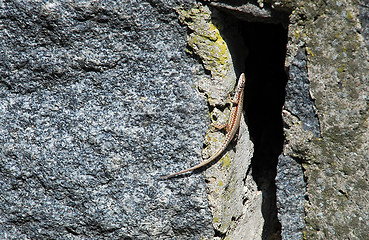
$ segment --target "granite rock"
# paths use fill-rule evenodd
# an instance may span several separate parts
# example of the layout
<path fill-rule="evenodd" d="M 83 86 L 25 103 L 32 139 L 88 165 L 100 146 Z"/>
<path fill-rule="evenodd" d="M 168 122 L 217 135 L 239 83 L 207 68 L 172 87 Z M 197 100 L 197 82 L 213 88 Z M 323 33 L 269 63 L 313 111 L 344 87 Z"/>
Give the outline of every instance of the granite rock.
<path fill-rule="evenodd" d="M 158 1 L 7 1 L 0 4 L 1 27 L 0 66 L 1 71 L 0 92 L 0 239 L 210 239 L 214 234 L 202 176 L 197 174 L 189 178 L 158 181 L 160 175 L 185 168 L 201 160 L 202 143 L 207 127 L 207 106 L 194 87 L 198 77 L 205 74 L 200 64 L 186 54 L 186 27 L 179 24 L 175 8 L 180 6 L 190 6 L 190 1 Z"/>
<path fill-rule="evenodd" d="M 191 0 L 101 1 L 2 1 L 0 5 L 0 239 L 208 239 L 235 238 L 262 239 L 269 208 L 265 204 L 261 187 L 251 175 L 256 169 L 250 160 L 253 151 L 249 133 L 255 132 L 254 127 L 246 126 L 247 118 L 242 122 L 237 144 L 233 143 L 220 161 L 206 168 L 205 177 L 197 171 L 171 179 L 159 180 L 158 176 L 191 167 L 208 155 L 224 134 L 206 132 L 211 121 L 226 120 L 229 109 L 226 96 L 232 91 L 237 76 L 245 70 L 246 57 L 245 42 L 229 20 L 282 24 L 289 31 L 285 64 L 278 69 L 287 72 L 288 78 L 283 113 L 285 143 L 276 170 L 277 205 L 282 231 L 274 236 L 278 239 L 366 239 L 369 227 L 368 204 L 368 164 L 369 148 L 368 114 L 369 38 L 368 1 L 307 1 L 275 0 L 253 1 L 207 1 L 200 3 Z M 247 63 L 258 63 L 251 73 L 268 73 L 271 67 L 248 58 Z M 267 123 L 262 132 L 273 138 Z M 253 91 L 255 96 L 265 93 L 265 88 Z M 258 147 L 257 152 L 265 152 L 263 148 Z M 264 186 L 274 185 L 273 180 Z"/>

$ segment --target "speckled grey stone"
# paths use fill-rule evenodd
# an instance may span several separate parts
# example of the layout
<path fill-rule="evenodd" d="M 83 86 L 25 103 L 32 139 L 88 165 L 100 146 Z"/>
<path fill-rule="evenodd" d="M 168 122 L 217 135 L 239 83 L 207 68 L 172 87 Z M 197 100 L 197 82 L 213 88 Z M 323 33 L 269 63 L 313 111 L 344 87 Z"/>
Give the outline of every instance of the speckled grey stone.
<path fill-rule="evenodd" d="M 158 181 L 158 176 L 187 167 L 201 160 L 202 141 L 207 127 L 206 105 L 193 88 L 198 74 L 202 74 L 200 65 L 185 54 L 186 27 L 180 26 L 174 9 L 180 5 L 189 5 L 187 1 L 157 1 L 69 1 L 61 2 L 45 1 L 1 2 L 0 7 L 0 73 L 0 239 L 207 239 L 214 235 L 205 192 L 205 186 L 201 175 L 195 175 L 190 178 Z"/>
<path fill-rule="evenodd" d="M 288 156 L 281 154 L 278 159 L 277 173 L 276 182 L 277 190 L 276 192 L 277 196 L 278 218 L 282 226 L 282 231 L 281 233 L 282 239 L 289 240 L 295 240 L 302 239 L 302 231 L 305 226 L 304 217 L 304 205 L 305 201 L 304 197 L 306 190 L 306 185 L 304 180 L 302 167 L 300 163 Z"/>
<path fill-rule="evenodd" d="M 304 217 L 304 206 L 305 202 L 304 197 L 306 190 L 306 185 L 302 168 L 301 163 L 295 159 L 282 153 L 278 159 L 276 183 L 277 188 L 276 192 L 277 198 L 278 218 L 282 226 L 282 230 L 281 234 L 283 239 L 293 240 L 302 239 L 302 231 L 305 226 Z M 285 102 L 283 108 L 298 118 L 302 123 L 304 129 L 313 132 L 317 137 L 319 134 L 319 123 L 313 108 L 314 103 L 309 94 L 309 82 L 307 72 L 306 57 L 304 49 L 300 49 L 292 63 L 289 70 L 289 79 L 286 85 L 286 91 Z"/>
<path fill-rule="evenodd" d="M 304 130 L 307 130 L 313 132 L 315 136 L 319 136 L 319 122 L 316 114 L 314 110 L 314 103 L 310 95 L 309 90 L 309 82 L 307 70 L 306 54 L 304 49 L 300 49 L 297 54 L 292 63 L 289 70 L 289 79 L 286 85 L 285 101 L 284 105 L 284 109 L 288 111 L 299 118 L 303 125 Z"/>
<path fill-rule="evenodd" d="M 360 4 L 359 3 L 360 17 L 362 29 L 361 30 L 366 42 L 366 45 L 369 52 L 369 0 L 359 0 Z"/>

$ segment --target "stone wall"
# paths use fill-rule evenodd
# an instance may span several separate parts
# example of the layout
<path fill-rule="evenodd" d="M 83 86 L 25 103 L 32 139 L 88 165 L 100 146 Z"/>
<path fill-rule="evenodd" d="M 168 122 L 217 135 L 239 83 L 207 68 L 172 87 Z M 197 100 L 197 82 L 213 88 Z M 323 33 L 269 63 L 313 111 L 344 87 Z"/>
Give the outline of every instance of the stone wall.
<path fill-rule="evenodd" d="M 39 1 L 0 1 L 0 235 L 1 239 L 279 239 L 366 239 L 369 228 L 368 110 L 369 74 L 368 58 L 369 36 L 369 1 L 314 1 L 279 1 L 275 0 L 239 1 L 150 0 L 146 1 Z M 233 91 L 238 76 L 244 72 L 247 78 L 245 93 L 245 109 L 238 135 L 220 158 L 204 168 L 171 179 L 158 179 L 163 175 L 191 167 L 214 153 L 224 139 L 224 131 L 213 131 L 211 124 L 227 122 L 230 108 L 228 97 Z"/>

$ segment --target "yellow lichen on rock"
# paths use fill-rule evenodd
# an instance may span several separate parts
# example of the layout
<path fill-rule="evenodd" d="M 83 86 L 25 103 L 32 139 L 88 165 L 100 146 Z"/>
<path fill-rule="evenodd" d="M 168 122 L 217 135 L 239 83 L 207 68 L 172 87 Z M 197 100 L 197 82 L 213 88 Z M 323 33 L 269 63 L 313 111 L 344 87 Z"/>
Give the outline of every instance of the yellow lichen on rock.
<path fill-rule="evenodd" d="M 208 7 L 200 4 L 195 4 L 193 8 L 187 11 L 181 8 L 177 10 L 181 23 L 187 25 L 193 32 L 188 37 L 187 41 L 191 51 L 200 57 L 203 62 L 204 68 L 210 71 L 212 75 L 215 79 L 222 79 L 226 77 L 232 66 L 231 57 L 227 46 L 218 29 L 211 21 L 211 12 Z"/>

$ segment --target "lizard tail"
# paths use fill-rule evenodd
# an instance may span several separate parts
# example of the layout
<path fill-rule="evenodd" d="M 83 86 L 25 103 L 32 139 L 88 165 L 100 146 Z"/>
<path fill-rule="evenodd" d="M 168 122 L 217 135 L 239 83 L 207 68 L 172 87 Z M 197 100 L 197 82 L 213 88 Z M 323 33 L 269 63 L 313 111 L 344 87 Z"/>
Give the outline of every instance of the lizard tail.
<path fill-rule="evenodd" d="M 216 155 L 202 162 L 197 165 L 187 169 L 171 174 L 159 177 L 159 179 L 164 179 L 168 178 L 184 173 L 194 170 L 195 170 L 202 167 L 206 165 L 218 157 L 220 155 Z"/>

